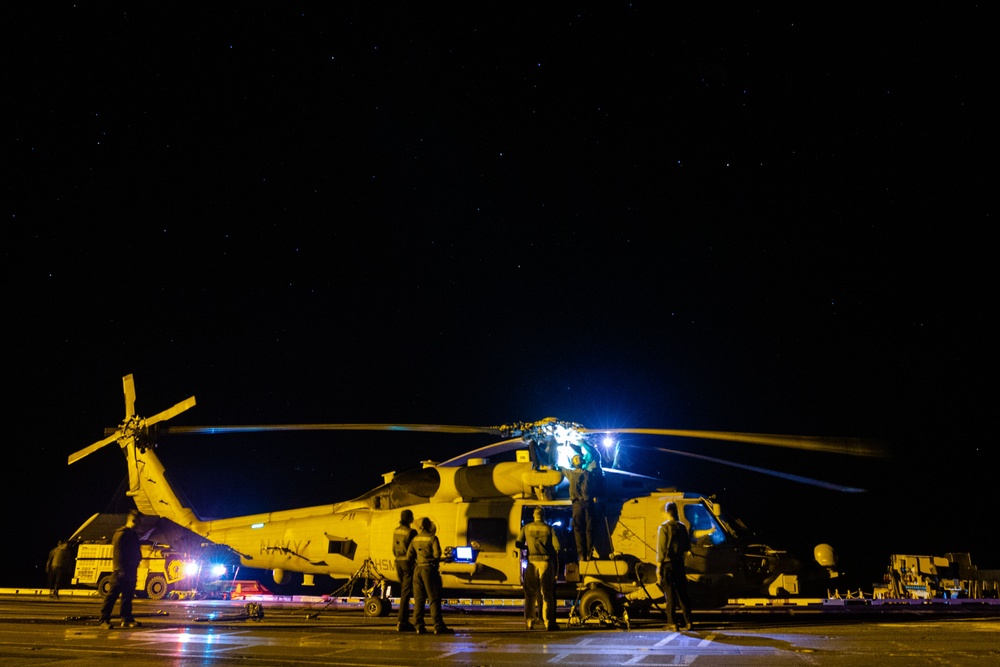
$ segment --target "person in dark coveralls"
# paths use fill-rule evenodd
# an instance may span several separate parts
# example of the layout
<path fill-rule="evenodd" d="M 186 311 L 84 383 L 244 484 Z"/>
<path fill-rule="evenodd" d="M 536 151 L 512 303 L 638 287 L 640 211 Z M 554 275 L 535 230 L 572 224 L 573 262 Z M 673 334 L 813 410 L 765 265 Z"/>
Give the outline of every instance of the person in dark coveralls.
<path fill-rule="evenodd" d="M 556 619 L 555 586 L 555 570 L 557 566 L 557 556 L 560 545 L 556 532 L 544 521 L 544 510 L 540 507 L 536 507 L 533 514 L 535 520 L 521 527 L 515 546 L 527 551 L 527 564 L 523 572 L 524 610 L 527 629 L 533 630 L 536 614 L 536 608 L 540 600 L 540 611 L 546 630 L 554 631 L 559 629 Z"/>
<path fill-rule="evenodd" d="M 590 560 L 594 553 L 593 529 L 594 521 L 594 504 L 593 491 L 591 483 L 591 473 L 583 467 L 582 457 L 578 454 L 572 457 L 571 461 L 572 467 L 563 472 L 569 484 L 569 491 L 572 504 L 572 520 L 577 552 L 579 560 L 584 561 Z"/>
<path fill-rule="evenodd" d="M 660 527 L 658 533 L 657 556 L 659 567 L 659 585 L 663 592 L 667 618 L 666 629 L 679 631 L 691 629 L 691 602 L 689 594 L 684 559 L 691 545 L 687 528 L 678 519 L 677 505 L 673 502 L 667 502 L 664 509 L 669 518 Z M 675 607 L 679 604 L 683 620 L 683 625 L 676 623 Z"/>
<path fill-rule="evenodd" d="M 441 606 L 441 579 L 439 571 L 439 564 L 442 557 L 442 550 L 438 539 L 434 532 L 432 523 L 429 518 L 423 517 L 418 524 L 419 532 L 410 542 L 406 557 L 413 568 L 414 624 L 417 634 L 426 634 L 424 618 L 425 612 L 425 603 L 429 604 L 432 621 L 434 625 L 434 635 L 453 634 L 453 630 L 447 627 L 443 620 Z"/>
<path fill-rule="evenodd" d="M 139 537 L 134 528 L 139 514 L 137 510 L 133 510 L 127 515 L 126 523 L 115 532 L 112 540 L 113 548 L 113 571 L 110 588 L 104 600 L 100 613 L 100 627 L 110 629 L 112 612 L 119 595 L 121 596 L 120 613 L 123 628 L 134 628 L 142 625 L 134 619 L 132 611 L 132 603 L 136 587 L 137 569 L 141 559 L 141 550 Z"/>
<path fill-rule="evenodd" d="M 46 572 L 48 576 L 48 580 L 50 592 L 49 597 L 59 598 L 59 589 L 66 580 L 71 568 L 71 557 L 68 540 L 59 540 L 56 546 L 49 553 L 46 564 Z"/>
<path fill-rule="evenodd" d="M 400 514 L 400 523 L 393 532 L 393 551 L 395 558 L 397 575 L 400 582 L 400 597 L 397 630 L 401 632 L 412 632 L 415 628 L 409 621 L 410 603 L 413 591 L 413 566 L 407 559 L 407 553 L 412 539 L 417 535 L 417 531 L 412 528 L 414 517 L 412 511 L 408 509 L 403 509 Z"/>

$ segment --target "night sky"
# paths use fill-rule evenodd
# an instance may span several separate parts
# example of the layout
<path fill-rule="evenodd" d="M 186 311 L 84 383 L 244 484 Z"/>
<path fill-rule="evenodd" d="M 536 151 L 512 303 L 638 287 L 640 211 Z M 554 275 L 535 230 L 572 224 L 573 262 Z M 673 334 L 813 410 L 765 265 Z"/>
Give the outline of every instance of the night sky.
<path fill-rule="evenodd" d="M 1000 568 L 996 521 L 994 296 L 995 130 L 987 102 L 995 77 L 995 51 L 984 6 L 852 10 L 742 3 L 699 14 L 664 3 L 465 3 L 446 8 L 405 3 L 286 3 L 218 8 L 201 4 L 51 3 L 3 8 L 10 38 L 4 42 L 3 298 L 6 327 L 4 505 L 9 524 L 0 585 L 42 585 L 45 554 L 93 513 L 111 509 L 126 466 L 113 446 L 69 467 L 65 459 L 123 419 L 122 375 L 135 374 L 138 413 L 150 416 L 193 394 L 199 404 L 172 422 L 178 425 L 371 422 L 489 425 L 554 416 L 593 427 L 681 428 L 865 438 L 882 442 L 892 456 L 878 461 L 679 439 L 652 443 L 867 489 L 866 494 L 842 494 L 695 460 L 629 449 L 631 467 L 659 475 L 685 489 L 715 494 L 774 547 L 803 548 L 829 541 L 855 584 L 869 588 L 894 553 L 970 552 L 979 567 Z M 481 436 L 323 433 L 164 437 L 157 453 L 202 516 L 221 516 L 347 500 L 381 483 L 381 473 L 444 459 L 491 442 Z"/>

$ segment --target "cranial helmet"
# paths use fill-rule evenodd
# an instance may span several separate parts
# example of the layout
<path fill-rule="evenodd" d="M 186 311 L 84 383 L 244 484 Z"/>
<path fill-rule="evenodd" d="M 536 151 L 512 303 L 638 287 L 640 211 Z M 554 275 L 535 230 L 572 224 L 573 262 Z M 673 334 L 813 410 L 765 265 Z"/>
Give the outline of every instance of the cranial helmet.
<path fill-rule="evenodd" d="M 400 522 L 404 525 L 410 525 L 414 518 L 412 511 L 408 509 L 401 510 L 400 518 Z"/>

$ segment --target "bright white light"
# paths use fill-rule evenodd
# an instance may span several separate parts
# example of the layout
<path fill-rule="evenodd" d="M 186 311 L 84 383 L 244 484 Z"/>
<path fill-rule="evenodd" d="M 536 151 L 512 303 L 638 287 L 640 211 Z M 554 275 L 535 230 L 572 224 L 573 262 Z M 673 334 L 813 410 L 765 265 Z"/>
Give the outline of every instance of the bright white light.
<path fill-rule="evenodd" d="M 553 436 L 557 443 L 561 445 L 575 445 L 579 443 L 582 437 L 582 434 L 572 428 L 567 428 L 561 424 L 556 424 L 554 431 Z"/>
<path fill-rule="evenodd" d="M 212 567 L 212 574 L 216 576 L 221 576 L 227 573 L 227 566 L 219 564 Z"/>
<path fill-rule="evenodd" d="M 196 562 L 185 562 L 184 566 L 184 570 L 185 576 L 191 577 L 197 575 L 200 570 L 200 564 Z"/>
<path fill-rule="evenodd" d="M 614 439 L 610 435 L 606 435 L 602 441 L 604 446 L 609 449 L 614 446 Z"/>
<path fill-rule="evenodd" d="M 564 444 L 557 447 L 557 465 L 561 468 L 567 468 L 572 467 L 570 463 L 573 456 L 577 455 L 577 451 L 568 445 Z"/>

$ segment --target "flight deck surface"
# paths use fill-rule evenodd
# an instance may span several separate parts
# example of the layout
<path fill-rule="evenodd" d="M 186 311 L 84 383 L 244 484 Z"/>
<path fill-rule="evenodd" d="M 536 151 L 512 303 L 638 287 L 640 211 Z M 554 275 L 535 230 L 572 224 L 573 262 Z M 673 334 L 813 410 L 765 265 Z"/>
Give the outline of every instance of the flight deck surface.
<path fill-rule="evenodd" d="M 992 606 L 941 613 L 928 607 L 843 613 L 787 609 L 696 613 L 694 631 L 680 632 L 665 629 L 662 616 L 634 618 L 625 626 L 595 621 L 573 626 L 560 614 L 560 632 L 528 631 L 518 610 L 446 606 L 444 619 L 456 632 L 452 635 L 397 633 L 394 616 L 367 617 L 360 606 L 296 601 L 262 601 L 260 618 L 247 618 L 244 600 L 214 601 L 135 600 L 135 611 L 142 628 L 102 630 L 96 622 L 100 599 L 95 596 L 65 596 L 57 600 L 45 596 L 0 594 L 0 663 L 7 667 L 24 667 L 66 663 L 79 667 L 106 667 L 110 660 L 131 667 L 170 665 L 356 665 L 401 666 L 450 664 L 501 667 L 528 665 L 866 665 L 979 665 L 1000 662 L 1000 617 Z"/>

